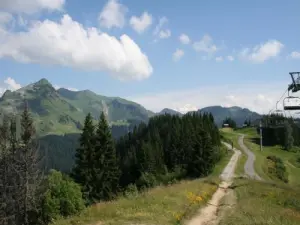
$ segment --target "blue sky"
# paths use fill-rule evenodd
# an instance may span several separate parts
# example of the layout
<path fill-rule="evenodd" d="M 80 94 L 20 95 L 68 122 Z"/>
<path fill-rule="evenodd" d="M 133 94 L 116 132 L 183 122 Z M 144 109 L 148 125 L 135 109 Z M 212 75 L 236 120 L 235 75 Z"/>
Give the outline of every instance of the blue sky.
<path fill-rule="evenodd" d="M 298 12 L 300 2 L 295 0 L 281 1 L 272 0 L 258 1 L 240 1 L 236 0 L 222 1 L 188 1 L 104 0 L 53 0 L 49 1 L 35 0 L 20 1 L 16 0 L 1 0 L 0 8 L 0 93 L 9 88 L 13 90 L 46 77 L 54 86 L 80 90 L 89 89 L 102 95 L 123 97 L 137 102 L 154 111 L 167 107 L 183 111 L 214 105 L 247 107 L 258 112 L 265 112 L 274 107 L 276 101 L 285 90 L 291 81 L 287 72 L 299 71 L 300 49 L 300 16 Z"/>

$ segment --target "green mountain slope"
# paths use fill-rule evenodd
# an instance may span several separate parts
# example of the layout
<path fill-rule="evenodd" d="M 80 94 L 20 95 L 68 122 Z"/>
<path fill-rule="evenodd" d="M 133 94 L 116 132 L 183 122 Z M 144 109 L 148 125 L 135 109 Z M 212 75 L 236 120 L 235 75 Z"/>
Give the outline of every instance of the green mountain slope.
<path fill-rule="evenodd" d="M 236 122 L 238 126 L 242 125 L 246 119 L 251 119 L 249 120 L 254 121 L 262 117 L 261 116 L 261 115 L 255 112 L 253 112 L 248 109 L 235 106 L 234 107 L 230 107 L 214 106 L 209 106 L 211 107 L 206 107 L 199 110 L 197 111 L 201 113 L 207 112 L 210 113 L 214 116 L 215 123 L 219 126 L 221 126 L 223 121 L 226 117 L 230 117 L 231 118 Z"/>
<path fill-rule="evenodd" d="M 145 109 L 145 108 L 138 104 L 118 97 L 109 97 L 98 95 L 88 90 L 80 91 L 71 91 L 63 88 L 56 90 L 46 78 L 13 92 L 7 90 L 0 99 L 0 111 L 4 114 L 18 114 L 23 108 L 24 104 L 24 100 L 27 100 L 28 105 L 33 117 L 38 131 L 40 135 L 53 134 L 75 133 L 79 132 L 85 117 L 88 112 L 91 112 L 92 116 L 97 120 L 101 111 L 104 111 L 111 125 L 128 125 L 132 122 L 143 121 L 147 121 L 154 113 Z"/>
<path fill-rule="evenodd" d="M 179 112 L 175 110 L 167 108 L 164 108 L 164 109 L 157 113 L 157 115 L 165 115 L 163 114 L 177 115 L 181 116 L 182 114 Z"/>

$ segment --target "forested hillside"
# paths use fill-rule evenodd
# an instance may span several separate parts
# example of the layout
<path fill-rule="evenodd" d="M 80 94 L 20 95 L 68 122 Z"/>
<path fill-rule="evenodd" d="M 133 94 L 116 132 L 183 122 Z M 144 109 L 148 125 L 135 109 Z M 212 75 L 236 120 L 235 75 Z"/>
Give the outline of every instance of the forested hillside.
<path fill-rule="evenodd" d="M 215 125 L 211 114 L 198 115 L 194 113 L 182 117 L 173 115 L 162 115 L 151 118 L 148 125 L 144 124 L 140 124 L 133 132 L 121 138 L 117 144 L 117 152 L 121 163 L 120 167 L 122 172 L 121 179 L 121 186 L 125 186 L 131 183 L 135 183 L 139 180 L 138 185 L 142 185 L 145 180 L 140 180 L 146 173 L 162 175 L 169 171 L 177 171 L 177 176 L 182 176 L 195 177 L 204 176 L 210 173 L 215 163 L 219 160 L 221 156 L 219 131 Z"/>
<path fill-rule="evenodd" d="M 263 141 L 265 145 L 280 145 L 286 150 L 295 150 L 292 146 L 300 147 L 300 127 L 298 121 L 292 118 L 286 118 L 279 114 L 271 114 L 273 115 L 265 116 L 263 118 L 263 133 L 262 131 L 263 137 Z"/>
<path fill-rule="evenodd" d="M 195 113 L 186 115 L 182 117 L 173 115 L 162 115 L 151 118 L 148 124 L 142 123 L 131 132 L 119 139 L 115 145 L 103 113 L 102 112 L 98 125 L 93 124 L 92 118 L 90 114 L 86 117 L 84 124 L 83 132 L 80 138 L 80 145 L 76 152 L 76 161 L 73 175 L 76 181 L 81 184 L 88 202 L 111 199 L 118 193 L 117 180 L 121 191 L 126 190 L 128 186 L 134 186 L 138 189 L 149 188 L 161 183 L 166 184 L 175 180 L 186 178 L 193 178 L 207 176 L 212 170 L 217 162 L 221 159 L 223 152 L 221 149 L 220 137 L 218 129 L 215 125 L 211 114 L 200 115 Z"/>

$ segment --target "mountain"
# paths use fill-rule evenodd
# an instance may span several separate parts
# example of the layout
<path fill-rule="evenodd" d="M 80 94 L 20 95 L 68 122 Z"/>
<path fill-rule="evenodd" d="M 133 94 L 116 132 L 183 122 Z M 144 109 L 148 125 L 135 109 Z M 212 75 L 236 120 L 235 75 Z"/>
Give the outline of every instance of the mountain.
<path fill-rule="evenodd" d="M 175 110 L 167 108 L 165 108 L 158 113 L 155 114 L 160 115 L 169 114 L 172 115 L 177 115 L 181 116 L 182 114 L 179 112 Z"/>
<path fill-rule="evenodd" d="M 238 106 L 231 107 L 213 106 L 209 106 L 211 107 L 206 107 L 199 110 L 197 111 L 200 113 L 210 113 L 213 115 L 215 122 L 219 127 L 222 126 L 222 123 L 225 118 L 228 117 L 232 118 L 237 124 L 239 126 L 243 125 L 244 121 L 250 119 L 252 122 L 261 118 L 261 115 L 246 108 L 236 107 Z"/>
<path fill-rule="evenodd" d="M 33 83 L 15 91 L 6 91 L 0 99 L 0 114 L 18 114 L 23 110 L 24 104 L 24 100 L 26 100 L 35 122 L 35 125 L 40 135 L 53 134 L 78 133 L 84 121 L 86 114 L 90 112 L 96 121 L 103 110 L 111 126 L 127 126 L 132 123 L 147 122 L 149 118 L 155 114 L 137 103 L 117 97 L 107 97 L 96 94 L 89 90 L 79 91 L 72 91 L 63 88 L 56 90 L 49 81 L 45 79 L 41 79 L 40 81 Z"/>

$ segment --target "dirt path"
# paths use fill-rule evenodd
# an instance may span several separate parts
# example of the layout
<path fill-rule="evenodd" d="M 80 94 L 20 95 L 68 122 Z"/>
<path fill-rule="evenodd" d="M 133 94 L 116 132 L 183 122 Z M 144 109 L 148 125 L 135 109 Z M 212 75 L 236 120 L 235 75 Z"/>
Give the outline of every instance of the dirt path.
<path fill-rule="evenodd" d="M 188 225 L 211 225 L 216 224 L 218 223 L 218 219 L 217 215 L 220 204 L 221 199 L 224 197 L 228 190 L 228 188 L 231 184 L 234 176 L 234 171 L 239 157 L 241 153 L 238 149 L 233 149 L 234 153 L 226 167 L 224 169 L 220 177 L 223 180 L 219 186 L 219 187 L 212 197 L 212 199 L 208 202 L 207 206 L 200 210 L 198 214 L 193 218 L 185 224 Z M 228 144 L 223 142 L 223 144 L 227 146 L 230 150 L 231 148 L 232 147 Z"/>
<path fill-rule="evenodd" d="M 245 146 L 244 141 L 244 135 L 240 134 L 242 135 L 239 136 L 238 143 L 243 151 L 247 154 L 248 157 L 246 162 L 245 164 L 244 171 L 245 169 L 245 174 L 251 178 L 257 179 L 258 180 L 262 180 L 262 178 L 255 172 L 254 165 L 255 157 L 254 153 Z"/>

